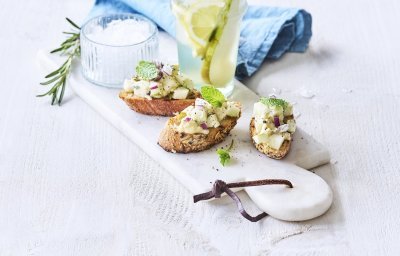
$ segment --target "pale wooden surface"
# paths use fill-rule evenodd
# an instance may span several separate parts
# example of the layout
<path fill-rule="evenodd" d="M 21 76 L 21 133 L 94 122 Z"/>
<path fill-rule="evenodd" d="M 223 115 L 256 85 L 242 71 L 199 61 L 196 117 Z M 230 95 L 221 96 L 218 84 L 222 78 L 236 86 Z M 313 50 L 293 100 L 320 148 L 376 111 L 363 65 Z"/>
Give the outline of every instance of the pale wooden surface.
<path fill-rule="evenodd" d="M 283 90 L 283 96 L 298 102 L 296 106 L 302 114 L 298 120 L 300 125 L 330 149 L 334 164 L 314 170 L 333 187 L 335 197 L 333 206 L 327 214 L 315 220 L 301 223 L 286 223 L 269 218 L 257 224 L 252 224 L 237 216 L 230 201 L 194 205 L 188 192 L 184 189 L 161 168 L 78 98 L 68 94 L 63 107 L 50 107 L 47 100 L 36 99 L 34 95 L 42 91 L 38 84 L 43 75 L 35 65 L 36 49 L 56 45 L 62 38 L 59 32 L 66 27 L 62 17 L 67 16 L 78 22 L 85 17 L 93 3 L 75 0 L 66 1 L 6 1 L 0 10 L 1 27 L 0 40 L 1 81 L 0 94 L 0 255 L 166 255 L 334 255 L 396 255 L 400 253 L 399 228 L 399 142 L 400 102 L 399 73 L 400 31 L 397 26 L 400 3 L 394 0 L 352 1 L 267 1 L 272 5 L 291 6 L 300 5 L 311 12 L 314 18 L 314 35 L 310 49 L 306 54 L 291 54 L 274 63 L 268 63 L 246 84 L 261 94 L 267 94 L 275 87 Z M 314 99 L 305 99 L 297 95 L 296 90 L 303 87 L 316 92 Z"/>

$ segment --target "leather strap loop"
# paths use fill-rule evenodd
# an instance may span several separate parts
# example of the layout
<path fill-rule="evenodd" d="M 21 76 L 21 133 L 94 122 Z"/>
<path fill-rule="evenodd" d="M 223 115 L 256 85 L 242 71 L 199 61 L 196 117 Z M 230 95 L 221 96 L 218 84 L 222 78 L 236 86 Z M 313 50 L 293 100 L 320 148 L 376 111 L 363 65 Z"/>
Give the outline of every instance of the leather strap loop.
<path fill-rule="evenodd" d="M 248 214 L 244 208 L 240 199 L 230 188 L 245 187 L 253 186 L 270 185 L 285 185 L 290 188 L 294 188 L 291 182 L 287 180 L 279 179 L 264 179 L 266 180 L 247 181 L 243 182 L 229 183 L 228 184 L 221 180 L 216 180 L 213 185 L 212 190 L 208 192 L 196 195 L 193 198 L 195 203 L 199 201 L 206 200 L 213 198 L 220 198 L 224 192 L 228 194 L 236 204 L 238 209 L 242 216 L 252 222 L 256 222 L 263 218 L 267 216 L 268 214 L 264 212 L 254 217 Z"/>

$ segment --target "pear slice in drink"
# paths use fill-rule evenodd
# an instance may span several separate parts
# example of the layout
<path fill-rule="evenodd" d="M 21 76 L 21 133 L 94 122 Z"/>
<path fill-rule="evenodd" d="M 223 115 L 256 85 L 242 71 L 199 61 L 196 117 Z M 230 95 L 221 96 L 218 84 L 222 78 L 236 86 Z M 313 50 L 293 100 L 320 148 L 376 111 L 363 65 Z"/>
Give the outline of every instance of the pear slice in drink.
<path fill-rule="evenodd" d="M 239 0 L 227 0 L 226 5 L 222 14 L 220 23 L 213 32 L 210 38 L 210 41 L 205 54 L 201 72 L 204 82 L 211 84 L 217 87 L 222 87 L 229 83 L 234 75 L 236 64 L 236 53 L 238 45 L 237 37 L 240 32 L 238 19 L 229 19 L 229 15 L 232 10 L 233 5 L 239 4 Z"/>

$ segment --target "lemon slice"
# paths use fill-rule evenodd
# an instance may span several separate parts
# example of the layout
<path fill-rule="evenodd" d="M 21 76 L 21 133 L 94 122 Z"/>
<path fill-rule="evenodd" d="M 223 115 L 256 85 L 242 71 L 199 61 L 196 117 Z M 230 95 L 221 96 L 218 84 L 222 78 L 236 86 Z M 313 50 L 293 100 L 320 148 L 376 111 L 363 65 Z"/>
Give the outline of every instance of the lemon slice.
<path fill-rule="evenodd" d="M 194 47 L 194 54 L 198 56 L 204 55 L 206 48 L 209 42 L 210 37 L 219 24 L 220 15 L 225 5 L 225 1 L 200 1 L 191 5 L 186 15 L 185 20 L 188 36 L 190 40 Z"/>

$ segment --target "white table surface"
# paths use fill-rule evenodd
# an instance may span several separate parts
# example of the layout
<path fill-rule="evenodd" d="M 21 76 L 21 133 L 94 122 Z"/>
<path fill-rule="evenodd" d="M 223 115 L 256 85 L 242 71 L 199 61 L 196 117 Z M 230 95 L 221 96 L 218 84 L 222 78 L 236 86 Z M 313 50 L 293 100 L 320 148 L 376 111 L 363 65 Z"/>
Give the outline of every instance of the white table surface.
<path fill-rule="evenodd" d="M 56 46 L 63 38 L 60 32 L 67 27 L 63 18 L 67 16 L 78 22 L 84 19 L 93 3 L 79 0 L 59 1 L 2 1 L 0 44 L 1 81 L 0 90 L 0 255 L 353 255 L 394 255 L 400 253 L 399 226 L 399 174 L 400 146 L 399 141 L 400 105 L 400 30 L 398 26 L 399 2 L 394 0 L 349 1 L 283 0 L 264 1 L 271 5 L 290 6 L 299 5 L 313 13 L 313 38 L 307 54 L 288 54 L 279 61 L 265 64 L 259 72 L 245 83 L 262 96 L 277 88 L 282 90 L 282 96 L 299 103 L 295 106 L 301 113 L 298 124 L 330 149 L 333 163 L 313 170 L 330 184 L 334 192 L 334 204 L 326 215 L 308 222 L 288 223 L 269 218 L 255 224 L 240 218 L 230 200 L 216 202 L 193 204 L 190 194 L 155 162 L 98 115 L 80 99 L 68 91 L 62 107 L 50 107 L 48 99 L 38 99 L 33 96 L 44 90 L 38 85 L 44 74 L 37 68 L 35 55 L 38 48 Z M 316 96 L 310 100 L 300 97 L 297 92 L 301 87 L 315 92 Z M 254 213 L 258 212 L 253 206 L 247 205 Z"/>

